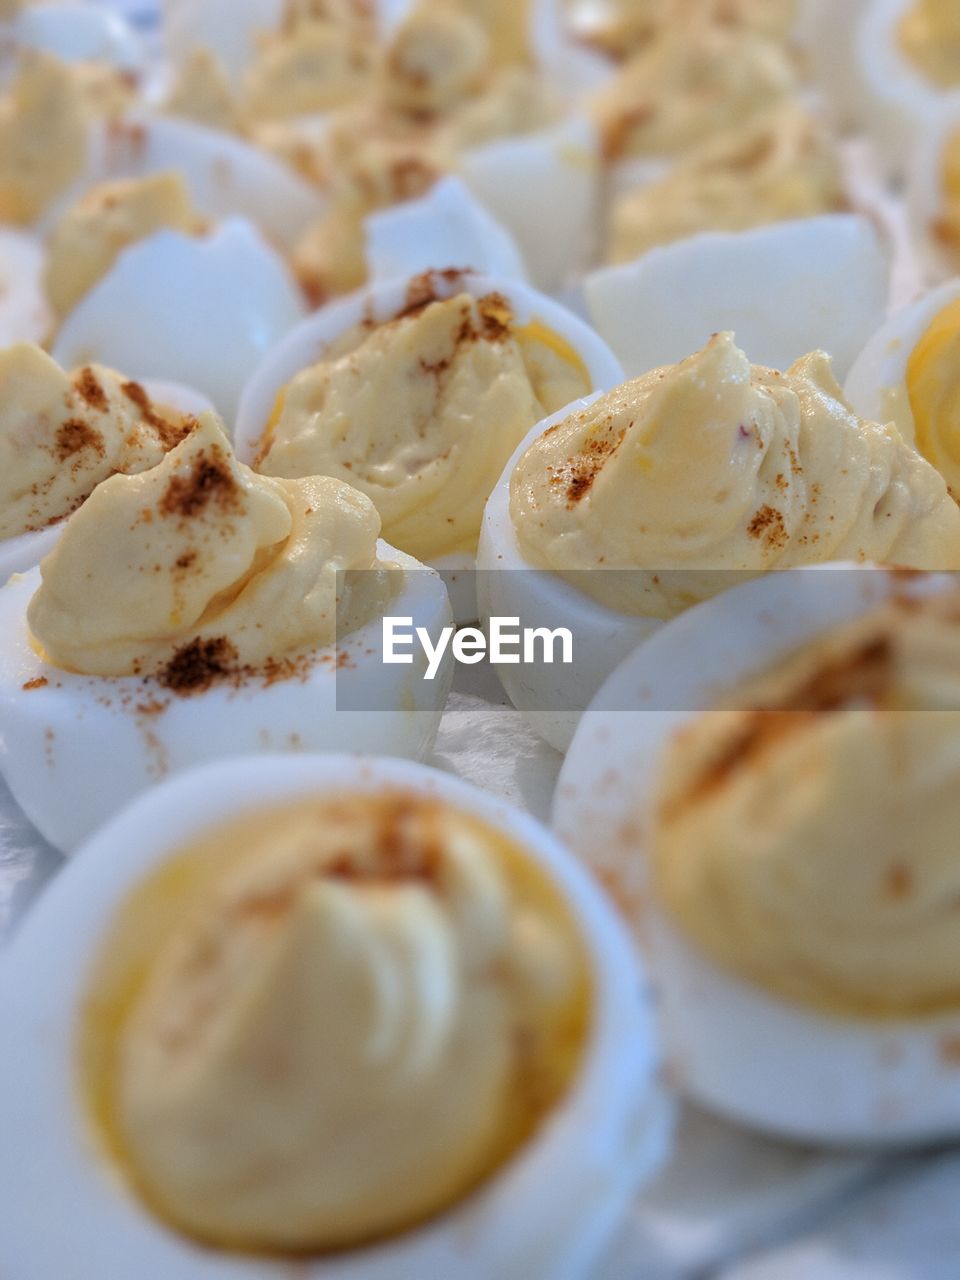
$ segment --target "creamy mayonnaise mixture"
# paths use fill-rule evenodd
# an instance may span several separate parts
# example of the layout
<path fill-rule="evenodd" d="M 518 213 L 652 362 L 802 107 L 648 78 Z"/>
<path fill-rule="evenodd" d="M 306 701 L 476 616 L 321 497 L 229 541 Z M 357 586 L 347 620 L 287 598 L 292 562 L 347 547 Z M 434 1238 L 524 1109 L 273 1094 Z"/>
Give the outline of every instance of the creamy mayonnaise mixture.
<path fill-rule="evenodd" d="M 32 54 L 23 56 L 16 77 L 5 93 L 0 93 L 0 222 L 29 223 L 35 219 L 84 172 L 87 155 L 87 110 L 77 78 L 66 65 L 46 54 Z"/>
<path fill-rule="evenodd" d="M 575 351 L 542 323 L 517 324 L 506 300 L 496 294 L 477 299 L 463 292 L 445 301 L 431 300 L 384 324 L 358 327 L 344 336 L 321 362 L 302 371 L 281 394 L 272 421 L 265 432 L 257 465 L 263 473 L 282 476 L 331 475 L 355 485 L 371 497 L 382 517 L 386 540 L 423 560 L 476 547 L 485 502 L 515 446 L 535 422 L 590 390 L 589 374 Z"/>
<path fill-rule="evenodd" d="M 960 513 L 939 473 L 891 426 L 864 422 L 845 403 L 823 352 L 806 355 L 784 374 L 752 365 L 728 333 L 716 335 L 701 352 L 678 364 L 628 382 L 557 424 L 532 444 L 511 475 L 510 511 L 522 553 L 531 564 L 569 575 L 581 591 L 622 612 L 665 619 L 730 584 L 730 571 L 750 572 L 844 559 L 943 569 L 960 569 Z"/>
<path fill-rule="evenodd" d="M 738 127 L 765 114 L 796 87 L 796 74 L 788 56 L 778 45 L 759 36 L 719 24 L 690 25 L 671 23 L 624 65 L 593 98 L 592 111 L 602 135 L 605 154 L 610 160 L 630 156 L 674 155 L 688 149 L 722 129 Z"/>
<path fill-rule="evenodd" d="M 579 1062 L 589 1014 L 590 978 L 580 935 L 555 889 L 519 848 L 477 820 L 431 799 L 390 791 L 305 799 L 218 827 L 186 848 L 123 907 L 101 952 L 82 1048 L 85 1090 L 114 1155 L 156 1212 L 180 1229 L 220 1247 L 306 1252 L 360 1244 L 409 1227 L 455 1203 L 523 1143 L 566 1091 Z"/>
<path fill-rule="evenodd" d="M 662 761 L 650 846 L 657 895 L 684 933 L 720 965 L 784 999 L 843 1012 L 896 1016 L 955 1008 L 960 998 L 960 918 L 955 910 L 960 873 L 956 835 L 960 818 L 960 594 L 952 590 L 929 599 L 897 601 L 819 639 L 726 695 L 722 710 L 707 712 L 676 734 Z"/>
<path fill-rule="evenodd" d="M 782 220 L 807 217 L 843 209 L 848 204 L 835 140 L 813 115 L 791 100 L 743 127 L 718 135 L 687 153 L 664 176 L 618 198 L 613 205 L 608 259 L 613 262 L 628 261 L 656 246 L 709 230 L 737 231 Z"/>
<path fill-rule="evenodd" d="M 39 347 L 20 343 L 0 353 L 0 539 L 39 530 L 71 514 L 104 481 L 116 473 L 139 473 L 156 465 L 190 431 L 189 419 L 166 407 L 154 405 L 141 385 L 96 364 L 67 374 Z"/>
<path fill-rule="evenodd" d="M 33 639 L 47 661 L 68 670 L 104 676 L 159 673 L 170 687 L 191 691 L 192 676 L 200 688 L 212 677 L 263 668 L 332 643 L 341 634 L 377 615 L 399 587 L 400 571 L 377 560 L 380 519 L 366 496 L 329 476 L 281 481 L 260 476 L 236 461 L 218 418 L 209 413 L 158 466 L 137 476 L 115 476 L 101 484 L 70 521 L 55 549 L 41 564 L 42 583 L 27 609 Z M 351 576 L 338 598 L 337 570 L 377 570 Z"/>

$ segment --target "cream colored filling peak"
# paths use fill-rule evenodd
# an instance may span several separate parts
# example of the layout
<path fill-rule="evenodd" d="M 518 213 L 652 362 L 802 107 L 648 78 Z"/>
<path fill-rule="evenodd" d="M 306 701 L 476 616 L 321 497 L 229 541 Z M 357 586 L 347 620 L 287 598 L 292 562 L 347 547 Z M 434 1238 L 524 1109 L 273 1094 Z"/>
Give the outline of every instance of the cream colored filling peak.
<path fill-rule="evenodd" d="M 20 343 L 0 352 L 0 539 L 39 530 L 70 514 L 104 481 L 116 473 L 138 473 L 155 466 L 188 430 L 187 419 L 169 408 L 153 405 L 140 385 L 100 366 L 85 367 L 68 376 L 40 347 Z"/>
<path fill-rule="evenodd" d="M 960 513 L 940 475 L 891 426 L 864 422 L 846 405 L 823 352 L 804 356 L 786 374 L 751 365 L 730 334 L 719 334 L 696 356 L 626 383 L 555 426 L 528 449 L 511 477 L 510 512 L 523 555 L 533 564 L 571 575 L 580 590 L 619 611 L 664 619 L 731 584 L 730 570 L 753 575 L 766 570 L 844 559 L 943 569 L 960 569 Z"/>
<path fill-rule="evenodd" d="M 342 607 L 341 632 L 378 614 L 399 585 L 399 572 L 376 558 L 380 519 L 365 496 L 335 479 L 313 476 L 298 481 L 266 479 L 236 461 L 218 420 L 211 414 L 158 466 L 138 476 L 114 476 L 99 487 L 71 521 L 57 545 L 41 566 L 42 582 L 28 609 L 29 628 L 46 658 L 56 666 L 93 675 L 116 676 L 167 671 L 175 688 L 176 656 L 211 644 L 224 674 L 256 668 L 331 644 L 336 639 L 338 603 Z M 338 600 L 337 570 L 374 570 L 352 584 L 349 595 Z"/>
<path fill-rule="evenodd" d="M 301 372 L 281 394 L 275 420 L 263 438 L 258 469 L 272 475 L 331 474 L 356 485 L 373 500 L 384 522 L 384 536 L 395 545 L 423 560 L 475 548 L 485 502 L 517 442 L 539 419 L 590 390 L 589 376 L 577 353 L 543 325 L 517 326 L 505 300 L 494 295 L 478 300 L 463 293 L 378 326 L 353 329 L 319 363 Z"/>
<path fill-rule="evenodd" d="M 475 820 L 431 800 L 389 792 L 304 800 L 219 827 L 180 852 L 122 911 L 101 953 L 84 1047 L 86 1087 L 103 1135 L 152 1208 L 182 1230 L 220 1247 L 300 1252 L 363 1244 L 413 1225 L 453 1204 L 524 1142 L 565 1091 L 579 1061 L 588 1014 L 589 980 L 580 937 L 556 891 L 517 848 Z"/>

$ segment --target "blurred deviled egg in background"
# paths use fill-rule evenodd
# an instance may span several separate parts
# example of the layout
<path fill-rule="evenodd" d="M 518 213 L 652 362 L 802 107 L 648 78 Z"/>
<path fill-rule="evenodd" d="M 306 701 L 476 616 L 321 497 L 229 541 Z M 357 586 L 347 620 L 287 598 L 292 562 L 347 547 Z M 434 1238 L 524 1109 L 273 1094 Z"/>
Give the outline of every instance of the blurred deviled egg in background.
<path fill-rule="evenodd" d="M 245 388 L 236 431 L 237 454 L 265 475 L 294 477 L 316 474 L 336 476 L 362 489 L 378 508 L 388 542 L 448 573 L 456 617 L 467 622 L 477 616 L 472 573 L 484 503 L 515 446 L 538 420 L 580 396 L 616 383 L 621 375 L 617 361 L 589 327 L 554 301 L 513 280 L 450 270 L 380 283 L 319 311 L 271 352 Z"/>

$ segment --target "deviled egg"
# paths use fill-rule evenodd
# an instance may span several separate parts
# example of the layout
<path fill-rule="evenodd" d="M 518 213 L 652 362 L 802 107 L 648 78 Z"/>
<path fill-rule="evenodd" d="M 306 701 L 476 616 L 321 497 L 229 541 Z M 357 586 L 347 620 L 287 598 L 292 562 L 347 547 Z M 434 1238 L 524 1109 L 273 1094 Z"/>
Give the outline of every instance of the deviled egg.
<path fill-rule="evenodd" d="M 616 360 L 586 325 L 551 300 L 514 281 L 453 270 L 382 283 L 319 311 L 269 354 L 244 391 L 236 430 L 237 453 L 263 474 L 279 476 L 333 475 L 360 488 L 374 501 L 384 523 L 384 536 L 404 551 L 453 574 L 473 568 L 484 503 L 512 451 L 537 420 L 580 396 L 616 383 L 621 375 Z M 465 621 L 477 616 L 472 581 L 468 579 L 454 598 L 454 613 Z"/>
<path fill-rule="evenodd" d="M 122 368 L 135 377 L 168 379 L 191 385 L 205 393 L 229 423 L 233 422 L 242 386 L 251 369 L 278 340 L 302 319 L 307 308 L 282 258 L 247 221 L 232 218 L 202 236 L 164 229 L 121 250 L 109 270 L 89 289 L 62 323 L 52 351 L 65 368 L 95 361 Z"/>
<path fill-rule="evenodd" d="M 36 345 L 21 343 L 0 350 L 0 385 L 4 390 L 0 411 L 0 582 L 39 563 L 61 534 L 67 517 L 76 510 L 102 481 L 117 473 L 134 474 L 156 465 L 191 429 L 192 415 L 211 406 L 187 388 L 161 384 L 141 385 L 109 369 L 87 365 L 69 374 Z"/>
<path fill-rule="evenodd" d="M 752 119 L 744 126 L 718 134 L 686 153 L 663 176 L 617 196 L 612 203 L 607 259 L 612 262 L 629 262 L 655 246 L 670 243 L 703 231 L 731 231 L 845 210 L 850 202 L 836 141 L 815 114 L 797 102 L 787 100 L 759 119 Z"/>
<path fill-rule="evenodd" d="M 699 1102 L 740 1123 L 809 1143 L 902 1144 L 955 1138 L 960 1129 L 954 898 L 960 727 L 956 673 L 960 651 L 960 603 L 955 580 L 846 566 L 768 576 L 699 607 L 666 627 L 614 673 L 581 723 L 558 784 L 553 822 L 599 875 L 643 938 L 658 987 L 669 1060 L 679 1087 Z"/>
<path fill-rule="evenodd" d="M 950 282 L 894 314 L 867 343 L 850 372 L 845 385 L 845 394 L 859 414 L 874 420 L 890 421 L 942 473 L 954 498 L 960 497 L 960 425 L 956 414 L 957 376 L 957 355 L 960 350 L 960 283 Z"/>
<path fill-rule="evenodd" d="M 933 124 L 949 96 L 960 88 L 960 9 L 955 0 L 869 0 L 859 23 L 854 52 L 853 76 L 861 98 L 860 123 L 870 134 L 893 175 L 902 177 L 915 150 Z"/>
<path fill-rule="evenodd" d="M 25 813 L 51 843 L 67 851 L 149 783 L 200 761 L 266 750 L 379 749 L 388 754 L 423 755 L 432 745 L 451 677 L 448 656 L 433 682 L 422 679 L 425 660 L 397 668 L 381 662 L 383 614 L 410 616 L 435 640 L 450 614 L 446 592 L 436 575 L 378 540 L 380 520 L 369 498 L 334 478 L 313 476 L 293 481 L 258 476 L 236 460 L 215 414 L 207 414 L 159 464 L 139 475 L 116 475 L 101 483 L 73 516 L 42 566 L 0 588 L 0 730 L 3 774 Z"/>
<path fill-rule="evenodd" d="M 538 823 L 461 782 L 407 762 L 331 756 L 222 762 L 174 780 L 141 799 L 89 842 L 51 888 L 0 961 L 0 1015 L 12 1038 L 0 1065 L 0 1117 L 17 1159 L 0 1162 L 0 1188 L 12 1218 L 0 1242 L 0 1265 L 29 1280 L 66 1271 L 79 1280 L 137 1272 L 182 1280 L 300 1274 L 313 1280 L 383 1280 L 401 1275 L 583 1280 L 594 1271 L 636 1190 L 664 1157 L 668 1113 L 655 1081 L 656 1055 L 648 997 L 626 932 L 589 876 Z M 42 1185 L 59 1230 L 46 1231 L 26 1208 Z"/>
<path fill-rule="evenodd" d="M 673 367 L 659 369 L 536 426 L 514 454 L 487 504 L 477 561 L 482 617 L 519 617 L 522 627 L 556 627 L 565 615 L 573 632 L 573 665 L 529 664 L 497 667 L 507 693 L 554 746 L 566 747 L 579 715 L 617 662 L 672 617 L 744 577 L 775 569 L 845 558 L 947 570 L 960 568 L 960 512 L 941 477 L 892 427 L 862 420 L 845 402 L 824 352 L 804 356 L 785 374 L 752 364 L 728 332 L 714 337 L 703 350 Z"/>

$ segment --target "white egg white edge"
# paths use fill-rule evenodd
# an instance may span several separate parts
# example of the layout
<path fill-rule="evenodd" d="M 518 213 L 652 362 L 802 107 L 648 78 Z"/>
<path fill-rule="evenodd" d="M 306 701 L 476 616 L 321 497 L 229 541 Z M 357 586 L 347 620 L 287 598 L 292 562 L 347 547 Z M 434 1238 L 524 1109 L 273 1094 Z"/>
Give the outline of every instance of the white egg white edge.
<path fill-rule="evenodd" d="M 0 584 L 5 583 L 14 573 L 23 573 L 35 567 L 52 549 L 66 525 L 67 520 L 61 520 L 49 527 L 0 540 Z M 154 403 L 167 406 L 183 413 L 197 416 L 213 408 L 211 402 L 198 392 L 181 384 L 147 379 L 143 384 L 148 395 Z"/>
<path fill-rule="evenodd" d="M 141 40 L 127 20 L 119 13 L 91 4 L 46 0 L 43 4 L 31 5 L 8 22 L 0 24 L 0 38 L 3 42 L 5 55 L 7 42 L 15 48 L 49 52 L 66 61 L 103 61 L 125 72 L 137 74 L 144 70 L 145 53 Z"/>
<path fill-rule="evenodd" d="M 960 296 L 960 281 L 953 280 L 928 293 L 913 303 L 894 312 L 886 322 L 869 341 L 854 362 L 844 386 L 844 396 L 861 417 L 871 422 L 885 422 L 891 417 L 888 394 L 905 386 L 907 364 L 916 346 L 939 313 Z M 909 405 L 905 400 L 902 412 L 910 414 Z"/>
<path fill-rule="evenodd" d="M 506 694 L 536 732 L 560 752 L 567 750 L 581 715 L 609 674 L 635 647 L 662 625 L 658 620 L 624 615 L 595 601 L 549 569 L 536 568 L 522 555 L 510 511 L 510 479 L 521 458 L 543 433 L 573 413 L 589 407 L 602 393 L 598 392 L 558 411 L 533 427 L 512 455 L 486 504 L 477 555 L 477 591 L 481 620 L 486 627 L 491 617 L 518 618 L 520 627 L 568 627 L 573 634 L 575 667 L 553 664 L 495 664 L 495 669 Z"/>
<path fill-rule="evenodd" d="M 828 1146 L 883 1147 L 938 1140 L 960 1135 L 960 1069 L 942 1049 L 960 1034 L 960 1012 L 933 1018 L 877 1020 L 825 1016 L 781 1001 L 719 969 L 679 931 L 653 901 L 644 863 L 644 825 L 649 819 L 658 761 L 668 737 L 696 714 L 685 708 L 711 705 L 723 688 L 772 664 L 808 640 L 879 605 L 896 591 L 931 590 L 942 578 L 907 581 L 890 572 L 850 564 L 778 572 L 736 588 L 681 615 L 643 645 L 614 672 L 584 716 L 561 771 L 553 808 L 553 827 L 608 887 L 641 937 L 657 990 L 670 1077 L 681 1091 L 727 1119 L 781 1137 Z"/>
<path fill-rule="evenodd" d="M 854 41 L 852 75 L 857 85 L 860 104 L 859 122 L 874 139 L 888 175 L 896 180 L 903 177 L 909 165 L 911 155 L 945 95 L 913 66 L 899 43 L 897 26 L 910 7 L 910 0 L 870 0 L 859 21 Z"/>
<path fill-rule="evenodd" d="M 419 758 L 431 751 L 453 675 L 449 649 L 434 681 L 423 680 L 427 661 L 416 647 L 412 665 L 383 664 L 382 620 L 379 616 L 324 650 L 301 673 L 269 684 L 257 675 L 238 684 L 224 681 L 191 695 L 179 696 L 139 677 L 96 677 L 63 671 L 43 661 L 32 646 L 26 622 L 27 605 L 40 583 L 39 569 L 13 578 L 0 592 L 0 771 L 27 817 L 51 844 L 67 853 L 141 791 L 167 775 L 213 759 L 262 752 L 310 752 L 344 750 Z M 436 640 L 451 618 L 447 594 L 437 574 L 382 541 L 378 546 L 379 558 L 399 564 L 405 573 L 402 591 L 387 606 L 391 615 L 410 616 Z M 24 689 L 29 682 L 41 679 L 48 684 Z"/>
<path fill-rule="evenodd" d="M 0 1197 L 8 1212 L 0 1239 L 0 1266 L 19 1280 L 47 1280 L 55 1274 L 94 1280 L 106 1275 L 143 1274 L 173 1280 L 277 1280 L 289 1274 L 289 1262 L 242 1258 L 199 1248 L 152 1217 L 128 1191 L 78 1114 L 75 1055 L 77 1026 L 90 970 L 105 930 L 131 892 L 171 854 L 215 823 L 299 797 L 399 787 L 434 796 L 489 823 L 528 851 L 567 900 L 579 924 L 593 970 L 595 1007 L 585 1061 L 568 1097 L 521 1153 L 466 1201 L 429 1225 L 377 1247 L 299 1265 L 313 1280 L 395 1280 L 398 1275 L 455 1275 L 462 1280 L 487 1280 L 523 1258 L 531 1280 L 574 1280 L 595 1263 L 639 1187 L 659 1165 L 669 1147 L 671 1110 L 656 1080 L 659 1061 L 649 995 L 633 944 L 587 873 L 538 822 L 500 800 L 436 770 L 399 761 L 332 755 L 281 759 L 263 756 L 208 765 L 172 780 L 139 799 L 90 840 L 26 918 L 0 960 L 0 1018 L 8 1048 L 0 1058 L 0 1120 L 8 1158 L 0 1161 Z"/>
<path fill-rule="evenodd" d="M 279 392 L 302 370 L 321 360 L 329 346 L 350 329 L 371 317 L 377 324 L 387 322 L 405 309 L 411 278 L 382 280 L 320 309 L 287 334 L 266 356 L 244 387 L 236 419 L 235 448 L 239 460 L 251 464 Z M 585 322 L 550 298 L 515 280 L 468 271 L 458 272 L 439 271 L 430 273 L 437 297 L 446 299 L 464 291 L 478 298 L 495 291 L 506 296 L 520 325 L 538 318 L 574 348 L 583 360 L 594 385 L 604 390 L 621 382 L 624 373 L 612 352 Z M 476 560 L 471 554 L 440 557 L 431 563 L 446 577 L 457 622 L 471 622 L 478 616 L 472 573 Z"/>
<path fill-rule="evenodd" d="M 176 378 L 194 385 L 212 398 L 230 430 L 247 370 L 275 340 L 295 327 L 307 313 L 304 299 L 283 257 L 247 218 L 230 217 L 200 237 L 164 229 L 121 250 L 109 271 L 92 286 L 65 318 L 51 349 L 54 357 L 65 368 L 92 361 L 120 367 L 133 378 Z M 181 277 L 190 279 L 189 297 L 182 303 L 176 283 Z M 145 297 L 153 298 L 151 307 L 142 305 Z"/>
<path fill-rule="evenodd" d="M 810 350 L 823 349 L 830 353 L 837 378 L 842 381 L 858 351 L 884 319 L 889 305 L 891 250 L 872 219 L 856 213 L 833 213 L 805 219 L 778 222 L 741 232 L 704 232 L 651 250 L 629 263 L 598 268 L 583 279 L 589 320 L 618 357 L 630 377 L 682 360 L 702 347 L 716 331 L 731 329 L 753 363 L 784 369 Z"/>
<path fill-rule="evenodd" d="M 0 223 L 0 348 L 22 341 L 42 343 L 53 326 L 54 318 L 45 294 L 43 276 L 46 255 L 42 242 L 28 231 Z"/>

